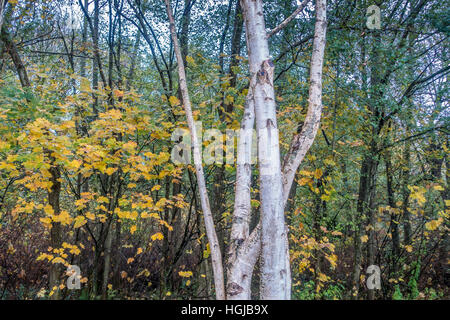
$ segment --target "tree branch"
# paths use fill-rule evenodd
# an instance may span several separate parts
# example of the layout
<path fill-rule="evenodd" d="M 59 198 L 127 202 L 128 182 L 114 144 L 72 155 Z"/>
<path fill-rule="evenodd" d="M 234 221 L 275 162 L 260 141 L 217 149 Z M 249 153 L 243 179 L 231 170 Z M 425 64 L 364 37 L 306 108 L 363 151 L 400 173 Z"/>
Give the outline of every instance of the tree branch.
<path fill-rule="evenodd" d="M 304 0 L 293 13 L 276 27 L 270 31 L 267 35 L 267 38 L 269 38 L 273 35 L 277 33 L 288 25 L 299 13 L 303 10 L 310 0 Z"/>

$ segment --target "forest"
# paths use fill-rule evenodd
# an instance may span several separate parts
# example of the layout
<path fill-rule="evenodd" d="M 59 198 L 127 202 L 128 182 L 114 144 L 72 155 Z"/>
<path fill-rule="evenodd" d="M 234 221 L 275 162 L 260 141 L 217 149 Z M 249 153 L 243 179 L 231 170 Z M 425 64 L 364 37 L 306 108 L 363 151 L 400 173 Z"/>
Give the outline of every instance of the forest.
<path fill-rule="evenodd" d="M 446 81 L 449 73 L 450 2 L 441 0 L 0 0 L 0 300 L 450 300 L 450 225 L 449 88 Z"/>

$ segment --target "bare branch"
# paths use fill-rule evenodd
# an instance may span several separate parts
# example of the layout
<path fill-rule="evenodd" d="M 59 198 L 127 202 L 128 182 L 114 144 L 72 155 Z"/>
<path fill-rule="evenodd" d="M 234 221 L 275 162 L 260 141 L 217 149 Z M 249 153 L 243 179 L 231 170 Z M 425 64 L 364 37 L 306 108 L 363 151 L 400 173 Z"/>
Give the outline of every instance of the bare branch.
<path fill-rule="evenodd" d="M 310 0 L 304 0 L 293 13 L 276 27 L 267 34 L 267 38 L 269 38 L 273 35 L 277 33 L 288 25 L 299 13 L 303 10 Z"/>

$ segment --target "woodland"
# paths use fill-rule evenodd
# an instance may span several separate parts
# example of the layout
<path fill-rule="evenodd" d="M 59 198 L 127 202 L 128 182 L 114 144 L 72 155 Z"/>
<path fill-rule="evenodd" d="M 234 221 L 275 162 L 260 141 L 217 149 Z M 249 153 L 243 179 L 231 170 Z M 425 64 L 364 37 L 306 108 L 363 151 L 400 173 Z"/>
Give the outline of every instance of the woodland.
<path fill-rule="evenodd" d="M 450 270 L 450 225 L 449 88 L 446 81 L 449 73 L 450 2 L 442 0 L 0 0 L 0 300 L 250 300 L 449 300 Z"/>

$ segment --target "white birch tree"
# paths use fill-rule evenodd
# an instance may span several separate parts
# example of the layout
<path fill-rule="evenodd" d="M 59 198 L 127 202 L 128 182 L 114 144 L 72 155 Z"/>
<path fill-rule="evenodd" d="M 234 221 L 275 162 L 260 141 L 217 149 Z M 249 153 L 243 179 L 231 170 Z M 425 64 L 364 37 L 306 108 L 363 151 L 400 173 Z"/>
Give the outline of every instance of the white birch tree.
<path fill-rule="evenodd" d="M 291 287 L 288 235 L 284 217 L 284 209 L 295 174 L 305 155 L 311 146 L 319 128 L 322 109 L 322 71 L 326 34 L 326 0 L 316 0 L 316 13 L 315 30 L 311 60 L 308 112 L 301 132 L 293 137 L 289 150 L 282 165 L 281 161 L 277 123 L 275 96 L 273 83 L 274 65 L 270 58 L 268 38 L 281 30 L 303 10 L 309 0 L 304 0 L 288 18 L 270 32 L 266 33 L 262 0 L 241 0 L 246 32 L 247 51 L 249 60 L 250 83 L 243 116 L 237 153 L 235 200 L 229 247 L 227 253 L 227 276 L 226 299 L 250 299 L 252 274 L 258 257 L 261 261 L 260 299 L 290 299 Z M 175 28 L 175 24 L 169 0 L 165 0 L 178 67 L 179 82 L 193 147 L 195 166 L 208 240 L 210 244 L 216 294 L 216 299 L 225 299 L 224 276 L 221 255 L 208 198 L 201 160 L 201 155 L 187 87 L 184 66 Z M 252 130 L 255 126 L 257 131 L 258 160 L 261 206 L 261 218 L 257 226 L 250 233 L 249 226 L 251 214 L 251 171 Z"/>

